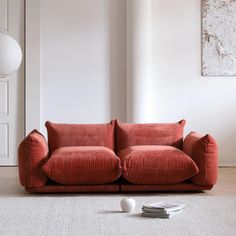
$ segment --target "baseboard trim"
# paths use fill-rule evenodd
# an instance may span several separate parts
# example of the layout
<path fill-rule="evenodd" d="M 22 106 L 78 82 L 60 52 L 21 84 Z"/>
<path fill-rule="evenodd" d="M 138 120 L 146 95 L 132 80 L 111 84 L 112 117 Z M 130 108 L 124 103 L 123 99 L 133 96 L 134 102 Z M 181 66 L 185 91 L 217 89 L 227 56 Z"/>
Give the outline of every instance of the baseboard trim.
<path fill-rule="evenodd" d="M 220 168 L 234 167 L 236 167 L 236 163 L 221 163 L 217 166 Z"/>

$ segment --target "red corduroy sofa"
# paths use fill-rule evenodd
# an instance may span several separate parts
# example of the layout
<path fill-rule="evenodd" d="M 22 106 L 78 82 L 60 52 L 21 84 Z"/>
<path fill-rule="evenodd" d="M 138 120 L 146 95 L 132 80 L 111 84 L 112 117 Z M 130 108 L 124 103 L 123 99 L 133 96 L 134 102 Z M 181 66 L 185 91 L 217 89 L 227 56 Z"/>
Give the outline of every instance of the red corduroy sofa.
<path fill-rule="evenodd" d="M 183 141 L 183 132 L 185 124 L 185 120 L 175 123 L 132 124 L 126 123 L 122 123 L 116 120 L 112 120 L 109 124 L 59 124 L 50 122 L 46 122 L 46 126 L 48 134 L 48 143 L 43 135 L 36 130 L 34 130 L 20 143 L 18 159 L 20 183 L 29 192 L 35 193 L 58 192 L 120 192 L 155 191 L 194 191 L 207 190 L 211 189 L 216 182 L 217 178 L 217 145 L 214 139 L 208 134 L 203 136 L 195 132 L 190 132 Z"/>

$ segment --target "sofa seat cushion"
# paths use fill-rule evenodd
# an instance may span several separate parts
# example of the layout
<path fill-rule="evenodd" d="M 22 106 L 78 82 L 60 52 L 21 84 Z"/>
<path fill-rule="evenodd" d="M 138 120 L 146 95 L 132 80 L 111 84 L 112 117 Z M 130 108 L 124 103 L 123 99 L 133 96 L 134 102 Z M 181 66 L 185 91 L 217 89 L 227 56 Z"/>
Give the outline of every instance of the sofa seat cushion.
<path fill-rule="evenodd" d="M 132 146 L 122 150 L 117 154 L 121 159 L 123 171 L 122 174 L 125 179 L 130 182 L 136 184 L 175 184 L 180 183 L 190 178 L 198 173 L 198 168 L 191 158 L 183 152 L 175 147 L 169 146 L 148 145 L 144 146 Z"/>
<path fill-rule="evenodd" d="M 66 147 L 60 148 L 54 151 L 48 161 L 43 165 L 42 169 L 47 176 L 54 181 L 61 184 L 104 184 L 112 182 L 118 178 L 121 174 L 122 170 L 120 160 L 111 149 L 105 147 L 97 146 L 78 146 L 76 147 Z"/>

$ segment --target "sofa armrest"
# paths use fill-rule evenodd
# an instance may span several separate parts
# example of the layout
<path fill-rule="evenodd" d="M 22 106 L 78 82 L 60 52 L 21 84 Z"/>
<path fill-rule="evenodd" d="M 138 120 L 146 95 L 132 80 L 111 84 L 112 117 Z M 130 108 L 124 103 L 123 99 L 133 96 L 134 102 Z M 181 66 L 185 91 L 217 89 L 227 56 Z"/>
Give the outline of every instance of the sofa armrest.
<path fill-rule="evenodd" d="M 18 154 L 19 176 L 21 185 L 27 188 L 44 186 L 47 180 L 47 176 L 41 171 L 41 166 L 45 163 L 48 158 L 48 145 L 44 137 L 41 133 L 36 130 L 33 130 L 21 143 L 18 150 Z"/>
<path fill-rule="evenodd" d="M 183 150 L 186 154 L 190 156 L 196 164 L 198 166 L 199 170 L 198 174 L 191 178 L 192 182 L 198 185 L 207 186 L 211 186 L 215 184 L 217 180 L 218 166 L 218 150 L 216 142 L 213 137 L 208 134 L 204 136 L 203 136 L 196 132 L 192 132 L 188 134 L 184 140 L 183 145 Z"/>

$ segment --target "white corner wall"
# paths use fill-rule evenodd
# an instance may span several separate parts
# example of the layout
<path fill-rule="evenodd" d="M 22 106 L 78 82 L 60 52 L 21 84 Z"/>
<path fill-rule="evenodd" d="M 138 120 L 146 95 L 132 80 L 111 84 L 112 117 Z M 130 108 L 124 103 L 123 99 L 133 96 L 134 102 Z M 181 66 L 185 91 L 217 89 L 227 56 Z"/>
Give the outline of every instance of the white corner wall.
<path fill-rule="evenodd" d="M 154 88 L 157 102 L 156 119 L 162 122 L 175 121 L 184 118 L 187 120 L 186 133 L 192 130 L 212 134 L 216 139 L 219 145 L 219 161 L 221 165 L 236 165 L 236 90 L 236 77 L 201 77 L 201 1 L 191 0 L 180 0 L 176 1 L 170 0 L 153 0 L 153 42 L 155 42 L 153 46 L 153 80 L 155 84 Z"/>
<path fill-rule="evenodd" d="M 43 130 L 45 120 L 51 120 L 57 122 L 84 123 L 95 123 L 108 121 L 112 118 L 118 118 L 123 121 L 127 121 L 127 94 L 126 67 L 127 63 L 126 56 L 127 48 L 126 33 L 126 0 L 40 0 L 41 46 L 41 129 Z M 186 134 L 192 130 L 212 134 L 216 139 L 219 145 L 220 165 L 236 165 L 235 149 L 236 121 L 236 77 L 201 77 L 201 0 L 152 0 L 152 46 L 152 93 L 155 98 L 153 99 L 152 110 L 155 122 L 174 122 L 183 118 L 187 119 Z"/>
<path fill-rule="evenodd" d="M 126 118 L 126 36 L 125 32 L 126 24 L 126 0 L 72 0 L 68 1 L 62 0 L 40 0 L 41 46 L 41 129 L 44 129 L 44 124 L 46 120 L 51 120 L 57 122 L 82 123 L 97 123 L 108 122 L 113 118 L 118 118 L 124 122 Z"/>

